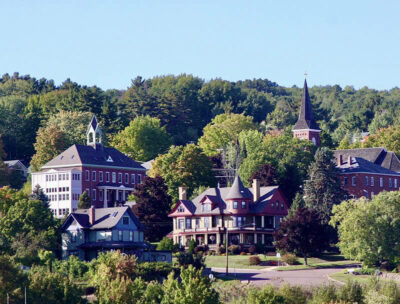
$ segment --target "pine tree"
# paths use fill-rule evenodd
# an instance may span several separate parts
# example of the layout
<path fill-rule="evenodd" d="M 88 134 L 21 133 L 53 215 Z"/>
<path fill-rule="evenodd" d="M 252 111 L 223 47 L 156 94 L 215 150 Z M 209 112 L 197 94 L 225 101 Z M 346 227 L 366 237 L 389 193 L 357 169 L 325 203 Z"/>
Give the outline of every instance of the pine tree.
<path fill-rule="evenodd" d="M 41 185 L 36 185 L 32 192 L 32 193 L 29 197 L 30 199 L 35 200 L 39 200 L 45 203 L 49 203 L 47 202 L 49 201 L 47 196 L 43 191 L 43 189 L 39 186 Z"/>
<path fill-rule="evenodd" d="M 6 154 L 4 151 L 3 146 L 3 142 L 0 135 L 0 187 L 4 186 L 9 184 L 9 174 L 7 165 L 2 161 L 6 158 Z"/>
<path fill-rule="evenodd" d="M 87 209 L 91 207 L 91 200 L 89 196 L 85 190 L 80 196 L 79 198 L 78 207 L 80 209 Z"/>
<path fill-rule="evenodd" d="M 328 222 L 331 215 L 332 209 L 333 206 L 339 204 L 345 197 L 346 192 L 342 188 L 340 184 L 339 172 L 333 160 L 333 152 L 326 148 L 319 148 L 315 155 L 315 161 L 310 166 L 308 172 L 309 179 L 305 181 L 304 194 L 304 200 L 307 207 L 314 209 L 321 215 L 321 218 L 324 223 Z"/>

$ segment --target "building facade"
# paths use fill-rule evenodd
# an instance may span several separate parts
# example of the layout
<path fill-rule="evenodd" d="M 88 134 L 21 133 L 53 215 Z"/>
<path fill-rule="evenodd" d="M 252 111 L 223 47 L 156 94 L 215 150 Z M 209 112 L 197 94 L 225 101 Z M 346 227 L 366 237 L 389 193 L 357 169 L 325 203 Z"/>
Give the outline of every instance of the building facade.
<path fill-rule="evenodd" d="M 240 244 L 246 246 L 254 245 L 258 243 L 273 248 L 273 234 L 279 227 L 281 221 L 287 214 L 289 206 L 287 200 L 278 186 L 260 187 L 258 180 L 254 180 L 252 188 L 245 188 L 237 175 L 232 187 L 216 188 L 209 188 L 193 200 L 186 200 L 186 189 L 180 188 L 180 199 L 169 216 L 173 218 L 173 228 L 172 237 L 174 242 L 186 247 L 188 242 L 193 239 L 200 245 L 208 245 L 210 249 L 214 249 L 225 242 L 228 234 L 228 244 Z"/>
<path fill-rule="evenodd" d="M 122 204 L 127 200 L 127 196 L 133 191 L 136 184 L 140 184 L 145 175 L 146 169 L 137 162 L 131 159 L 116 149 L 102 146 L 102 131 L 94 115 L 87 130 L 87 145 L 79 145 L 75 144 L 44 165 L 39 172 L 32 173 L 32 189 L 38 184 L 48 197 L 50 202 L 50 207 L 55 217 L 61 217 L 76 210 L 80 195 L 86 191 L 90 198 L 94 207 L 99 208 L 111 207 Z"/>

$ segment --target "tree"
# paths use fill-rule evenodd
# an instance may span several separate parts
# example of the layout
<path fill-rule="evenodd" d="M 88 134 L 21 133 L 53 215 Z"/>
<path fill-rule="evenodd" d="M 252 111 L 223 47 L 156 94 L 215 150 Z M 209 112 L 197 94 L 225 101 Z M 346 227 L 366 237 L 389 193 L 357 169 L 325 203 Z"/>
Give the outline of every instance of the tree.
<path fill-rule="evenodd" d="M 214 156 L 219 154 L 219 149 L 222 149 L 229 144 L 232 144 L 236 142 L 241 131 L 251 130 L 255 130 L 256 126 L 253 122 L 251 116 L 246 116 L 242 114 L 220 114 L 215 117 L 203 130 L 203 136 L 199 140 L 199 145 L 207 156 Z"/>
<path fill-rule="evenodd" d="M 400 153 L 400 125 L 396 125 L 394 126 L 390 126 L 386 128 L 379 129 L 375 134 L 370 135 L 364 143 L 363 142 L 363 147 L 385 147 L 386 150 L 395 152 L 398 156 Z"/>
<path fill-rule="evenodd" d="M 178 200 L 178 187 L 183 186 L 188 187 L 188 197 L 190 197 L 191 193 L 197 188 L 201 186 L 214 186 L 216 182 L 212 170 L 212 163 L 199 147 L 193 144 L 189 144 L 185 146 L 171 146 L 168 153 L 158 156 L 155 161 L 149 173 L 151 177 L 161 176 L 168 187 L 168 194 L 172 197 L 172 201 L 175 202 Z"/>
<path fill-rule="evenodd" d="M 316 210 L 303 208 L 299 208 L 292 216 L 285 219 L 281 224 L 275 236 L 275 245 L 278 250 L 286 251 L 292 253 L 302 255 L 304 258 L 305 263 L 307 266 L 307 258 L 314 252 L 323 250 L 327 248 L 329 241 L 329 236 L 328 225 L 322 224 L 321 221 L 322 219 L 320 214 Z"/>
<path fill-rule="evenodd" d="M 91 113 L 85 112 L 62 111 L 51 117 L 43 127 L 39 128 L 34 146 L 36 152 L 31 161 L 32 170 L 37 171 L 41 169 L 39 168 L 55 157 L 73 144 L 81 144 L 85 143 L 87 127 L 91 117 Z"/>
<path fill-rule="evenodd" d="M 91 207 L 91 199 L 86 191 L 84 191 L 79 197 L 78 208 L 81 209 L 87 209 Z"/>
<path fill-rule="evenodd" d="M 155 158 L 158 154 L 165 153 L 171 143 L 170 137 L 165 130 L 165 127 L 161 127 L 160 119 L 151 117 L 147 115 L 148 116 L 138 116 L 123 130 L 114 136 L 112 143 L 113 146 L 134 159 L 141 161 L 147 161 Z"/>
<path fill-rule="evenodd" d="M 0 187 L 4 186 L 9 184 L 9 179 L 10 179 L 7 165 L 2 161 L 6 158 L 6 154 L 4 151 L 3 146 L 3 142 L 0 134 Z"/>
<path fill-rule="evenodd" d="M 178 244 L 174 244 L 172 239 L 167 237 L 163 237 L 157 246 L 157 250 L 173 251 L 173 252 L 177 251 L 177 250 L 179 246 Z"/>
<path fill-rule="evenodd" d="M 167 280 L 165 280 L 163 284 L 164 296 L 161 302 L 163 304 L 176 303 L 174 304 L 196 303 L 211 304 L 220 303 L 218 294 L 207 276 L 202 276 L 202 270 L 198 270 L 190 265 L 186 269 L 181 266 L 180 281 L 176 280 L 174 277 L 174 273 L 170 273 Z"/>
<path fill-rule="evenodd" d="M 384 261 L 395 263 L 400 255 L 400 246 L 398 242 L 400 235 L 400 207 L 398 203 L 400 199 L 400 192 L 396 191 L 390 192 L 382 192 L 375 196 L 370 200 L 363 198 L 353 200 L 345 201 L 333 208 L 333 215 L 330 223 L 338 230 L 339 239 L 338 246 L 341 252 L 348 258 L 361 261 L 368 266 L 372 266 L 380 263 Z"/>
<path fill-rule="evenodd" d="M 253 173 L 249 179 L 248 180 L 250 184 L 254 179 L 258 179 L 260 182 L 260 186 L 264 187 L 265 186 L 269 186 L 276 185 L 277 183 L 277 179 L 276 175 L 275 170 L 270 164 L 264 164 L 260 166 L 260 167 L 257 171 L 253 172 Z"/>
<path fill-rule="evenodd" d="M 27 279 L 25 275 L 15 264 L 12 259 L 4 255 L 0 255 L 0 299 L 6 299 L 8 294 L 10 298 L 10 303 L 22 303 L 23 299 L 24 287 L 27 286 Z"/>
<path fill-rule="evenodd" d="M 319 212 L 324 223 L 328 223 L 331 215 L 332 207 L 340 203 L 345 197 L 346 192 L 341 187 L 339 176 L 339 171 L 333 161 L 333 152 L 324 147 L 317 150 L 315 157 L 315 161 L 310 165 L 308 173 L 309 178 L 305 181 L 304 192 L 304 200 L 307 207 L 314 209 Z"/>
<path fill-rule="evenodd" d="M 41 185 L 36 185 L 32 192 L 32 194 L 28 197 L 32 200 L 37 200 L 41 201 L 45 203 L 49 203 L 47 202 L 49 201 L 47 196 L 43 191 L 43 189 L 39 186 Z"/>
<path fill-rule="evenodd" d="M 167 233 L 165 232 L 172 230 L 172 221 L 168 216 L 171 209 L 171 198 L 168 194 L 168 189 L 164 182 L 163 177 L 157 176 L 153 178 L 149 177 L 145 177 L 142 184 L 137 185 L 133 193 L 133 195 L 136 201 L 136 205 L 133 208 L 135 214 L 146 228 L 145 233 L 145 240 L 152 242 L 160 241 L 162 237 Z"/>

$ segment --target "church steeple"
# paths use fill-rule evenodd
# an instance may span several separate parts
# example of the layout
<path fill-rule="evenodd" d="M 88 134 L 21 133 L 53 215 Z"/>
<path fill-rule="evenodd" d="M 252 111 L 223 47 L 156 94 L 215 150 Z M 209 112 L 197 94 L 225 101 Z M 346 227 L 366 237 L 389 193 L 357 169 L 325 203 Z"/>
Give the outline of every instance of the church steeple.
<path fill-rule="evenodd" d="M 305 78 L 304 83 L 303 92 L 302 96 L 299 116 L 297 121 L 295 125 L 292 130 L 295 138 L 306 139 L 311 140 L 315 145 L 320 146 L 320 138 L 319 134 L 321 131 L 318 125 L 313 116 L 310 96 L 308 90 L 307 82 Z"/>
<path fill-rule="evenodd" d="M 93 116 L 87 130 L 87 145 L 94 146 L 92 147 L 96 148 L 96 144 L 100 144 L 101 146 L 102 140 L 102 132 L 100 127 L 94 114 Z"/>

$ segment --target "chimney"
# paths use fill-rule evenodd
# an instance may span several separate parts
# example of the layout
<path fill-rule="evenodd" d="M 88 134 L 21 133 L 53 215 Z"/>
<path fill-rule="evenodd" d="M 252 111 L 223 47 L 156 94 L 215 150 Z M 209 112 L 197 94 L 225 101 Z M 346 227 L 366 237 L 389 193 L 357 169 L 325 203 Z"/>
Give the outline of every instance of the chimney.
<path fill-rule="evenodd" d="M 187 188 L 185 187 L 180 187 L 178 188 L 179 192 L 179 200 L 187 200 Z"/>
<path fill-rule="evenodd" d="M 89 222 L 92 226 L 94 224 L 95 220 L 95 209 L 92 205 L 89 209 Z"/>
<path fill-rule="evenodd" d="M 260 196 L 260 181 L 257 179 L 253 179 L 253 186 L 252 184 L 253 190 L 253 201 L 256 202 L 259 200 Z"/>
<path fill-rule="evenodd" d="M 343 155 L 339 154 L 337 160 L 338 161 L 337 165 L 339 166 L 343 165 Z"/>
<path fill-rule="evenodd" d="M 352 163 L 352 158 L 350 155 L 348 158 L 348 165 L 351 165 Z"/>

